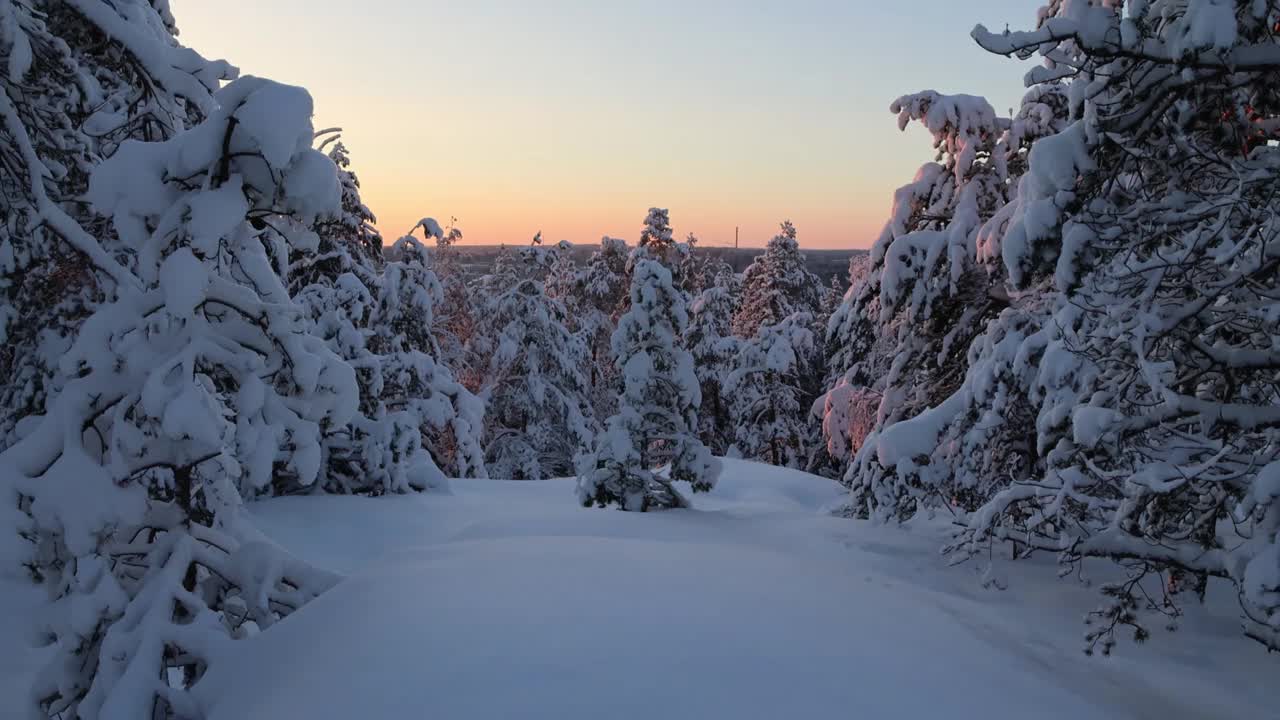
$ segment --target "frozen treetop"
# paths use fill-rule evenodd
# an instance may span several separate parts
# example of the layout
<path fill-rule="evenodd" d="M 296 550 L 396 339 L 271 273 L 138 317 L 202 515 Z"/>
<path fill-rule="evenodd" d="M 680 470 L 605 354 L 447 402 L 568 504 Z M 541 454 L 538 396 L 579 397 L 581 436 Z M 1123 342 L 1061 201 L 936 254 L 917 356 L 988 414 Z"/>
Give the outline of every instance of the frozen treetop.
<path fill-rule="evenodd" d="M 675 243 L 669 217 L 668 210 L 660 208 L 651 208 L 646 218 L 637 248 L 643 248 L 650 256 L 665 262 L 672 260 L 669 256 L 674 249 Z"/>

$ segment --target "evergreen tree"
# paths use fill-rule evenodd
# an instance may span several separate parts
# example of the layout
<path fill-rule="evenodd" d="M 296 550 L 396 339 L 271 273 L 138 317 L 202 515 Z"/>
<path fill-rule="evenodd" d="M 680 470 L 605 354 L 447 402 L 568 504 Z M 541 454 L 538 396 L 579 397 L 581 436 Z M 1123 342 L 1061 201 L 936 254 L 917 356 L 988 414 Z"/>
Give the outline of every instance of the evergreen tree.
<path fill-rule="evenodd" d="M 336 163 L 342 191 L 341 212 L 315 223 L 316 246 L 294 250 L 289 275 L 295 298 L 306 309 L 313 322 L 312 331 L 356 371 L 360 392 L 360 412 L 348 425 L 332 428 L 325 436 L 323 488 L 331 492 L 386 493 L 425 489 L 443 483 L 445 475 L 431 455 L 441 459 L 452 473 L 477 473 L 479 417 L 475 399 L 460 390 L 449 372 L 438 364 L 439 350 L 429 329 L 436 327 L 435 313 L 443 294 L 432 273 L 411 266 L 426 262 L 417 242 L 398 245 L 394 254 L 400 259 L 388 266 L 383 257 L 381 238 L 371 224 L 374 218 L 359 196 L 359 187 L 344 146 L 330 138 L 323 146 L 333 144 L 328 156 Z M 402 337 L 431 357 L 407 357 Z M 418 223 L 429 233 L 448 234 L 429 218 Z M 463 432 L 464 455 L 470 459 L 457 463 L 457 432 Z M 424 440 L 433 452 L 424 453 Z"/>
<path fill-rule="evenodd" d="M 949 184 L 938 172 L 901 191 L 884 241 L 873 248 L 871 271 L 835 328 L 872 327 L 878 341 L 895 335 L 878 421 L 850 466 L 854 510 L 883 517 L 906 517 L 938 506 L 956 514 L 962 529 L 949 550 L 963 557 L 989 558 L 1005 546 L 1017 557 L 1052 552 L 1070 577 L 1092 558 L 1119 564 L 1123 579 L 1101 586 L 1106 602 L 1092 617 L 1087 649 L 1110 651 L 1121 628 L 1144 640 L 1148 615 L 1175 622 L 1183 602 L 1199 600 L 1214 581 L 1231 585 L 1247 636 L 1280 650 L 1280 504 L 1273 347 L 1277 289 L 1274 198 L 1280 184 L 1280 46 L 1274 29 L 1280 21 L 1277 3 L 1157 1 L 1133 4 L 1052 2 L 1041 12 L 1038 29 L 1025 32 L 973 32 L 980 45 L 999 54 L 1044 55 L 1048 65 L 1027 75 L 1033 88 L 989 155 L 967 149 L 992 134 L 965 132 L 964 113 L 919 108 L 945 144 L 958 181 L 973 182 L 977 165 L 990 165 L 989 191 L 934 191 Z M 871 386 L 882 350 L 874 343 L 854 343 L 844 379 L 851 386 Z M 944 201 L 941 227 L 928 203 Z M 966 276 L 981 293 L 965 294 Z"/>
<path fill-rule="evenodd" d="M 691 304 L 689 312 L 689 324 L 683 335 L 683 344 L 691 354 L 701 393 L 698 434 L 702 442 L 716 455 L 725 455 L 734 439 L 733 418 L 724 385 L 739 352 L 740 341 L 731 334 L 731 322 L 737 303 L 734 291 L 734 278 L 732 272 L 725 266 L 712 285 L 700 293 Z"/>
<path fill-rule="evenodd" d="M 820 328 L 819 337 L 825 336 L 825 329 L 831 317 L 839 307 L 847 288 L 845 284 L 840 281 L 839 277 L 832 277 L 830 284 L 825 288 L 820 297 L 817 313 L 814 318 L 815 328 Z"/>
<path fill-rule="evenodd" d="M 787 220 L 781 226 L 781 232 L 769 241 L 764 254 L 758 257 L 744 273 L 742 301 L 733 321 L 734 334 L 743 339 L 751 339 L 761 326 L 778 324 L 796 312 L 809 313 L 811 317 L 818 309 L 822 287 L 821 282 L 806 266 L 804 257 L 799 251 L 796 228 Z"/>
<path fill-rule="evenodd" d="M 485 445 L 489 474 L 496 477 L 535 480 L 572 474 L 574 455 L 591 444 L 593 419 L 586 373 L 586 349 L 580 338 L 569 331 L 569 319 L 562 303 L 547 296 L 541 283 L 532 277 L 519 278 L 510 253 L 504 250 L 492 275 L 481 282 L 487 290 L 481 293 L 478 357 L 485 360 L 481 393 L 486 402 Z"/>
<path fill-rule="evenodd" d="M 676 261 L 677 245 L 670 222 L 668 209 L 650 208 L 645 220 L 637 248 L 645 248 L 648 258 L 655 259 L 669 267 Z"/>
<path fill-rule="evenodd" d="M 841 447 L 838 455 L 831 452 L 832 443 L 825 437 L 828 423 L 829 411 L 824 391 L 829 387 L 828 381 L 830 373 L 827 360 L 835 351 L 835 345 L 829 340 L 828 331 L 832 317 L 841 306 L 847 285 L 834 275 L 822 294 L 817 312 L 813 319 L 811 328 L 816 348 L 812 356 L 812 366 L 806 375 L 804 384 L 807 395 L 813 400 L 808 409 L 808 421 L 810 426 L 806 433 L 810 437 L 823 436 L 823 441 L 808 443 L 810 454 L 804 469 L 810 473 L 834 479 L 842 479 L 848 455 L 848 445 Z M 851 265 L 858 256 L 851 257 Z"/>
<path fill-rule="evenodd" d="M 433 218 L 423 218 L 408 234 L 422 227 L 425 241 L 435 240 L 435 246 L 429 253 L 429 266 L 440 288 L 440 297 L 430 326 L 437 359 L 473 391 L 478 383 L 478 370 L 469 366 L 467 348 L 476 331 L 475 302 L 457 245 L 464 235 L 456 224 L 456 218 L 451 220 L 448 227 L 442 227 Z"/>
<path fill-rule="evenodd" d="M 689 297 L 695 297 L 714 284 L 720 267 L 709 258 L 705 251 L 698 252 L 698 239 L 693 233 L 689 233 L 684 243 L 678 244 L 678 266 L 673 274 L 679 285 Z"/>
<path fill-rule="evenodd" d="M 387 264 L 376 302 L 377 308 L 367 347 L 381 359 L 382 401 L 388 413 L 408 413 L 400 416 L 417 427 L 421 440 L 441 472 L 450 477 L 486 477 L 481 443 L 484 409 L 483 402 L 459 382 L 447 366 L 437 360 L 439 353 L 433 333 L 435 308 L 443 301 L 443 289 L 430 268 L 427 248 L 412 236 L 404 236 L 394 245 L 390 254 L 397 259 Z M 432 234 L 441 232 L 438 223 L 428 218 L 418 224 Z"/>
<path fill-rule="evenodd" d="M 646 216 L 639 241 L 627 263 L 627 274 L 629 278 L 638 259 L 643 257 L 657 260 L 671 271 L 674 286 L 685 298 L 687 304 L 692 294 L 691 285 L 697 282 L 698 260 L 695 255 L 696 238 L 690 233 L 688 242 L 680 243 L 675 240 L 667 209 L 651 208 Z M 627 299 L 624 293 L 624 307 Z"/>
<path fill-rule="evenodd" d="M 586 303 L 586 299 L 581 291 L 582 274 L 572 256 L 573 245 L 562 241 L 559 252 L 553 254 L 544 283 L 544 288 L 547 296 L 559 301 L 569 313 L 569 329 L 578 334 L 583 325 L 578 315 Z"/>
<path fill-rule="evenodd" d="M 594 308 L 613 322 L 623 313 L 629 290 L 627 267 L 630 255 L 625 241 L 615 238 L 603 237 L 599 249 L 592 254 L 582 274 L 581 282 L 583 295 Z"/>
<path fill-rule="evenodd" d="M 297 243 L 291 251 L 288 278 L 289 293 L 304 310 L 312 323 L 311 333 L 324 339 L 328 347 L 356 370 L 360 393 L 360 415 L 347 426 L 332 428 L 326 434 L 323 451 L 326 466 L 322 474 L 322 485 L 330 491 L 356 491 L 367 487 L 385 491 L 386 475 L 397 475 L 396 468 L 368 467 L 362 460 L 362 442 L 355 436 L 369 433 L 369 416 L 377 413 L 382 389 L 380 360 L 367 349 L 366 343 L 375 308 L 374 297 L 382 271 L 381 238 L 372 225 L 374 218 L 359 196 L 359 181 L 350 169 L 350 157 L 334 129 L 317 134 L 325 137 L 318 149 L 329 148 L 328 155 L 337 168 L 341 192 L 341 211 L 317 218 L 313 226 L 314 242 Z"/>
<path fill-rule="evenodd" d="M 993 229 L 989 242 L 1008 272 L 1011 291 L 1030 300 L 994 323 L 976 356 L 959 409 L 999 414 L 1006 387 L 1032 399 L 1035 432 L 1029 460 L 1013 467 L 1008 485 L 984 495 L 956 549 L 977 554 L 995 538 L 1014 537 L 1024 554 L 1051 547 L 1069 571 L 1089 558 L 1109 558 L 1125 567 L 1125 579 L 1101 587 L 1106 603 L 1091 619 L 1089 649 L 1110 650 L 1117 629 L 1129 628 L 1139 641 L 1147 635 L 1143 613 L 1176 617 L 1182 602 L 1202 600 L 1210 578 L 1220 578 L 1239 598 L 1245 635 L 1280 651 L 1280 504 L 1274 346 L 1277 333 L 1277 216 L 1274 199 L 1280 190 L 1280 4 L 1273 2 L 1186 3 L 1163 0 L 1121 8 L 1102 5 L 1081 10 L 1050 2 L 1037 30 L 1000 35 L 978 28 L 973 35 L 988 50 L 1005 54 L 1043 52 L 1072 86 L 1071 125 L 1032 147 L 1029 171 L 1008 208 L 1008 223 Z M 963 449 L 1002 433 L 957 415 L 950 432 Z M 959 462 L 961 482 L 984 464 Z"/>
<path fill-rule="evenodd" d="M 621 377 L 613 360 L 611 338 L 619 318 L 625 310 L 628 291 L 628 271 L 629 253 L 624 240 L 606 237 L 601 240 L 600 248 L 592 254 L 576 283 L 574 307 L 579 334 L 587 349 L 593 415 L 597 418 L 609 417 L 616 412 L 621 385 Z"/>
<path fill-rule="evenodd" d="M 687 506 L 687 501 L 676 489 L 673 482 L 689 482 L 694 492 L 707 491 L 713 486 L 719 469 L 705 446 L 697 438 L 697 408 L 702 400 L 691 356 L 679 347 L 679 338 L 688 324 L 683 300 L 672 283 L 670 271 L 660 263 L 641 254 L 635 264 L 630 295 L 631 309 L 621 318 L 612 339 L 615 360 L 624 380 L 617 414 L 609 418 L 591 453 L 585 454 L 579 464 L 578 498 L 585 506 L 618 504 L 623 510 L 636 511 Z M 666 473 L 655 470 L 665 463 Z"/>
<path fill-rule="evenodd" d="M 376 217 L 362 201 L 360 180 L 351 167 L 350 153 L 339 138 L 340 129 L 331 129 L 326 137 L 324 131 L 317 136 L 324 137 L 319 149 L 329 148 L 328 155 L 337 167 L 342 192 L 341 211 L 330 217 L 321 218 L 315 228 L 320 240 L 320 248 L 309 268 L 324 269 L 326 261 L 336 264 L 342 270 L 327 270 L 327 276 L 332 277 L 353 269 L 366 278 L 379 274 L 384 263 L 383 239 L 375 227 Z M 296 286 L 310 280 L 300 267 L 293 266 L 291 270 L 291 282 Z"/>
<path fill-rule="evenodd" d="M 810 410 L 816 393 L 812 390 L 817 348 L 812 330 L 812 317 L 805 313 L 795 313 L 776 325 L 762 325 L 754 337 L 740 343 L 734 370 L 727 376 L 723 391 L 730 400 L 735 446 L 743 457 L 767 462 L 774 465 L 799 468 L 805 465 L 812 450 Z"/>
<path fill-rule="evenodd" d="M 143 0 L 63 2 L 56 0 L 5 1 L 0 14 L 0 128 L 0 318 L 0 449 L 17 440 L 19 423 L 45 412 L 47 404 L 68 379 L 59 371 L 58 358 L 67 352 L 81 323 L 121 282 L 129 282 L 127 257 L 130 251 L 113 237 L 106 220 L 95 216 L 83 200 L 91 170 L 129 139 L 164 140 L 198 122 L 213 106 L 212 91 L 238 71 L 226 63 L 209 61 L 176 43 L 174 26 Z"/>
<path fill-rule="evenodd" d="M 327 429 L 345 424 L 357 410 L 358 392 L 352 369 L 310 334 L 303 311 L 290 300 L 282 273 L 293 250 L 315 244 L 310 226 L 318 215 L 337 211 L 340 191 L 333 162 L 311 148 L 311 101 L 305 91 L 247 77 L 220 90 L 208 120 L 163 142 L 127 141 L 92 173 L 87 195 L 95 212 L 113 219 L 114 238 L 132 253 L 134 272 L 120 273 L 109 300 L 92 311 L 61 362 L 68 381 L 27 435 L 0 455 L 0 481 L 12 498 L 4 503 L 5 548 L 21 534 L 20 559 L 52 597 L 51 658 L 32 695 L 44 716 L 115 717 L 194 716 L 188 690 L 233 637 L 246 635 L 245 621 L 265 628 L 332 584 L 333 579 L 240 532 L 235 513 L 241 500 L 282 484 L 312 486 L 322 473 L 322 439 Z"/>
<path fill-rule="evenodd" d="M 876 430 L 917 415 L 946 398 L 959 385 L 968 365 L 967 348 L 988 322 L 1010 304 L 999 260 L 989 241 L 990 228 L 1008 220 L 1003 209 L 1025 168 L 1030 144 L 1063 128 L 1067 97 L 1061 87 L 1052 84 L 1026 94 L 1017 116 L 1011 120 L 997 117 L 986 100 L 967 95 L 945 96 L 930 91 L 900 98 L 891 105 L 902 127 L 912 121 L 922 122 L 932 133 L 939 160 L 922 166 L 912 182 L 896 191 L 891 217 L 870 252 L 867 269 L 828 322 L 828 390 L 840 399 L 824 404 L 829 413 L 824 419 L 829 453 L 856 466 L 845 438 L 866 436 L 865 431 L 842 427 L 840 416 L 861 424 L 867 402 L 876 402 Z M 899 505 L 897 476 L 874 466 L 849 467 L 845 480 L 855 487 L 858 513 L 912 512 L 910 504 Z M 874 443 L 859 448 L 871 453 Z"/>

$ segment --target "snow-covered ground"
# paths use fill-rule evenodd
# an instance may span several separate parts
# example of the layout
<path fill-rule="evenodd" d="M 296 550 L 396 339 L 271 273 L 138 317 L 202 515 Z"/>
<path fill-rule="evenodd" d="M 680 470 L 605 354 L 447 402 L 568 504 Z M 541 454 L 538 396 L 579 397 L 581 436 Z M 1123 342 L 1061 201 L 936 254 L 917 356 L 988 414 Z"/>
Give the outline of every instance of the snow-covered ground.
<path fill-rule="evenodd" d="M 452 493 L 377 498 L 313 497 L 272 500 L 252 507 L 265 533 L 308 561 L 348 574 L 347 580 L 268 632 L 235 645 L 233 656 L 219 659 L 196 691 L 213 720 L 397 718 L 873 718 L 1274 718 L 1280 661 L 1239 637 L 1231 598 L 1194 612 L 1175 635 L 1158 629 L 1146 646 L 1122 642 L 1110 658 L 1083 655 L 1081 616 L 1097 603 L 1095 591 L 1056 579 L 1050 563 L 1022 563 L 1004 567 L 1009 590 L 983 589 L 975 567 L 948 567 L 937 553 L 939 528 L 899 529 L 826 516 L 820 510 L 843 496 L 838 485 L 801 473 L 730 460 L 714 493 L 695 498 L 696 510 L 643 514 L 578 508 L 570 482 L 454 481 Z M 19 665 L 0 665 L 8 690 L 23 674 Z"/>

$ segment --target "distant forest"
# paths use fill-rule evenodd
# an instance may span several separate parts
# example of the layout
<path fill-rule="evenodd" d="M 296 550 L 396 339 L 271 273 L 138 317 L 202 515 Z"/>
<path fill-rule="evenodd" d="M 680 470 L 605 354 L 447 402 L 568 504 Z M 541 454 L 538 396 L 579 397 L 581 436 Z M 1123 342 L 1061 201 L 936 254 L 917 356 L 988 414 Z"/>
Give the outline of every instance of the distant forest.
<path fill-rule="evenodd" d="M 849 283 L 848 275 L 850 258 L 856 255 L 866 255 L 867 249 L 804 249 L 803 253 L 808 270 L 818 276 L 826 286 L 834 278 L 839 278 L 842 287 L 847 287 Z M 468 276 L 483 275 L 492 267 L 503 245 L 459 245 L 455 247 L 462 258 L 462 262 Z M 712 247 L 699 245 L 698 252 L 703 253 L 711 260 L 722 260 L 731 266 L 735 272 L 741 273 L 749 266 L 754 258 L 764 253 L 764 248 L 752 248 Z M 582 243 L 573 246 L 569 254 L 577 265 L 583 266 L 590 257 L 592 252 L 599 249 L 598 243 Z"/>

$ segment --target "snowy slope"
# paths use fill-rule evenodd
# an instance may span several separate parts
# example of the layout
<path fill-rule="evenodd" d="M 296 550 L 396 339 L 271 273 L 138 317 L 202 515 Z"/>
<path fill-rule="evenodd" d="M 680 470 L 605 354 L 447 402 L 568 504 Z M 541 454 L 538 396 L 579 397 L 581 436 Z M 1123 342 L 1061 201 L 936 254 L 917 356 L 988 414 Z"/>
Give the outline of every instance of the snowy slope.
<path fill-rule="evenodd" d="M 268 534 L 306 560 L 348 574 L 347 580 L 269 632 L 235 646 L 196 689 L 212 720 L 438 717 L 453 718 L 920 718 L 1273 718 L 1280 661 L 1240 637 L 1232 597 L 1211 597 L 1211 612 L 1197 608 L 1175 635 L 1159 630 L 1145 647 L 1122 641 L 1112 658 L 1083 656 L 1080 618 L 1097 603 L 1096 590 L 1055 579 L 1052 564 L 1008 563 L 1001 569 L 1008 591 L 984 589 L 974 567 L 947 568 L 937 553 L 939 527 L 900 529 L 824 516 L 821 508 L 844 498 L 841 487 L 799 472 L 728 460 L 724 476 L 712 495 L 695 497 L 696 510 L 643 514 L 576 508 L 572 482 L 454 481 L 452 493 L 377 498 L 309 497 L 274 500 L 252 506 L 256 521 Z M 15 718 L 39 655 L 22 651 L 38 594 L 8 583 L 0 587 L 0 718 Z"/>
<path fill-rule="evenodd" d="M 576 508 L 572 482 L 458 481 L 452 494 L 371 499 L 320 497 L 273 500 L 254 507 L 264 531 L 307 560 L 350 574 L 348 580 L 269 632 L 239 644 L 196 689 L 214 720 L 426 717 L 671 718 L 885 717 L 1012 718 L 1209 718 L 1274 716 L 1276 660 L 1239 637 L 1231 606 L 1190 619 L 1175 636 L 1159 631 L 1146 647 L 1122 643 L 1112 658 L 1083 656 L 1079 618 L 1097 601 L 1092 591 L 1055 580 L 1050 566 L 1023 563 L 1006 570 L 1009 591 L 984 590 L 972 568 L 946 568 L 936 553 L 936 528 L 906 531 L 824 516 L 819 510 L 842 496 L 839 486 L 801 473 L 731 460 L 714 494 L 695 498 L 696 510 L 641 514 Z"/>

